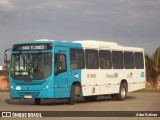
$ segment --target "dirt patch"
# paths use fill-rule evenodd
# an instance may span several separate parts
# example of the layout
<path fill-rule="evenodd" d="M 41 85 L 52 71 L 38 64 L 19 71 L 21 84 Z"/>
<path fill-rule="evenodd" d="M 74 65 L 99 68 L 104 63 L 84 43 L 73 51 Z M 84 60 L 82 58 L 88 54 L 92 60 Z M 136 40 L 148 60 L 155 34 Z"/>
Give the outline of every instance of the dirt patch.
<path fill-rule="evenodd" d="M 8 90 L 8 84 L 9 84 L 7 79 L 9 79 L 5 76 L 0 76 L 0 89 L 3 90 Z"/>

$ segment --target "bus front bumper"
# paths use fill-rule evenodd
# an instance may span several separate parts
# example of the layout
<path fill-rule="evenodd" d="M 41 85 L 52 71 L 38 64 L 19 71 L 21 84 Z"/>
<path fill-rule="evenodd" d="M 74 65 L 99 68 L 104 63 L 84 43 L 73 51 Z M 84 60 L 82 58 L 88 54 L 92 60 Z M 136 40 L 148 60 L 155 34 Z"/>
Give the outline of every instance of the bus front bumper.
<path fill-rule="evenodd" d="M 16 99 L 25 98 L 54 98 L 53 88 L 49 88 L 49 89 L 38 91 L 29 91 L 25 90 L 27 91 L 14 90 L 10 90 L 10 98 Z"/>

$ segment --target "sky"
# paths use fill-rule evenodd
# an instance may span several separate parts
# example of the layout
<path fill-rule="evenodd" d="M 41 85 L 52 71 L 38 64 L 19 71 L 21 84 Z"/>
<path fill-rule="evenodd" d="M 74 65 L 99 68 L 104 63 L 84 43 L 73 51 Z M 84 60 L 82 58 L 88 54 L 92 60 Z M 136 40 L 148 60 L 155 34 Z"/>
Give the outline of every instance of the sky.
<path fill-rule="evenodd" d="M 22 42 L 33 41 L 39 39 L 53 39 L 59 41 L 88 40 L 100 40 L 105 41 L 116 42 L 121 45 L 126 46 L 136 47 L 140 47 L 144 48 L 146 53 L 152 54 L 160 45 L 160 0 L 0 0 L 0 61 L 0 65 L 3 65 L 3 54 L 5 49 L 11 48 L 14 43 L 18 42 Z"/>

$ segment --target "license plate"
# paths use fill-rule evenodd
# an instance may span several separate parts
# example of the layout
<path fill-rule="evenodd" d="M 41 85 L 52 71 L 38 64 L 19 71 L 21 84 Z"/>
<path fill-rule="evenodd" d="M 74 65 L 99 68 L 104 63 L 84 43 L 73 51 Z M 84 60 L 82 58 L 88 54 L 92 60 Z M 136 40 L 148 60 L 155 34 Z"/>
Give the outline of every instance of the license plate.
<path fill-rule="evenodd" d="M 31 96 L 26 95 L 25 94 L 24 98 L 28 99 L 33 97 Z"/>

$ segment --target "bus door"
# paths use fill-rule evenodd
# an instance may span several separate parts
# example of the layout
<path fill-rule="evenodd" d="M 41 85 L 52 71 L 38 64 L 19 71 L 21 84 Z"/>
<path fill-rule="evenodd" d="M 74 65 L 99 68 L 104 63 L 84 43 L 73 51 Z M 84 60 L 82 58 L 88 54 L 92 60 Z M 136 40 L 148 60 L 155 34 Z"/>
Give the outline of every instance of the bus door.
<path fill-rule="evenodd" d="M 54 86 L 55 98 L 65 98 L 70 97 L 70 85 L 69 85 L 71 77 L 69 71 L 70 71 L 70 67 L 69 62 L 70 64 L 69 57 L 69 48 L 61 47 L 55 47 L 54 60 L 54 73 L 55 77 L 54 82 Z"/>

